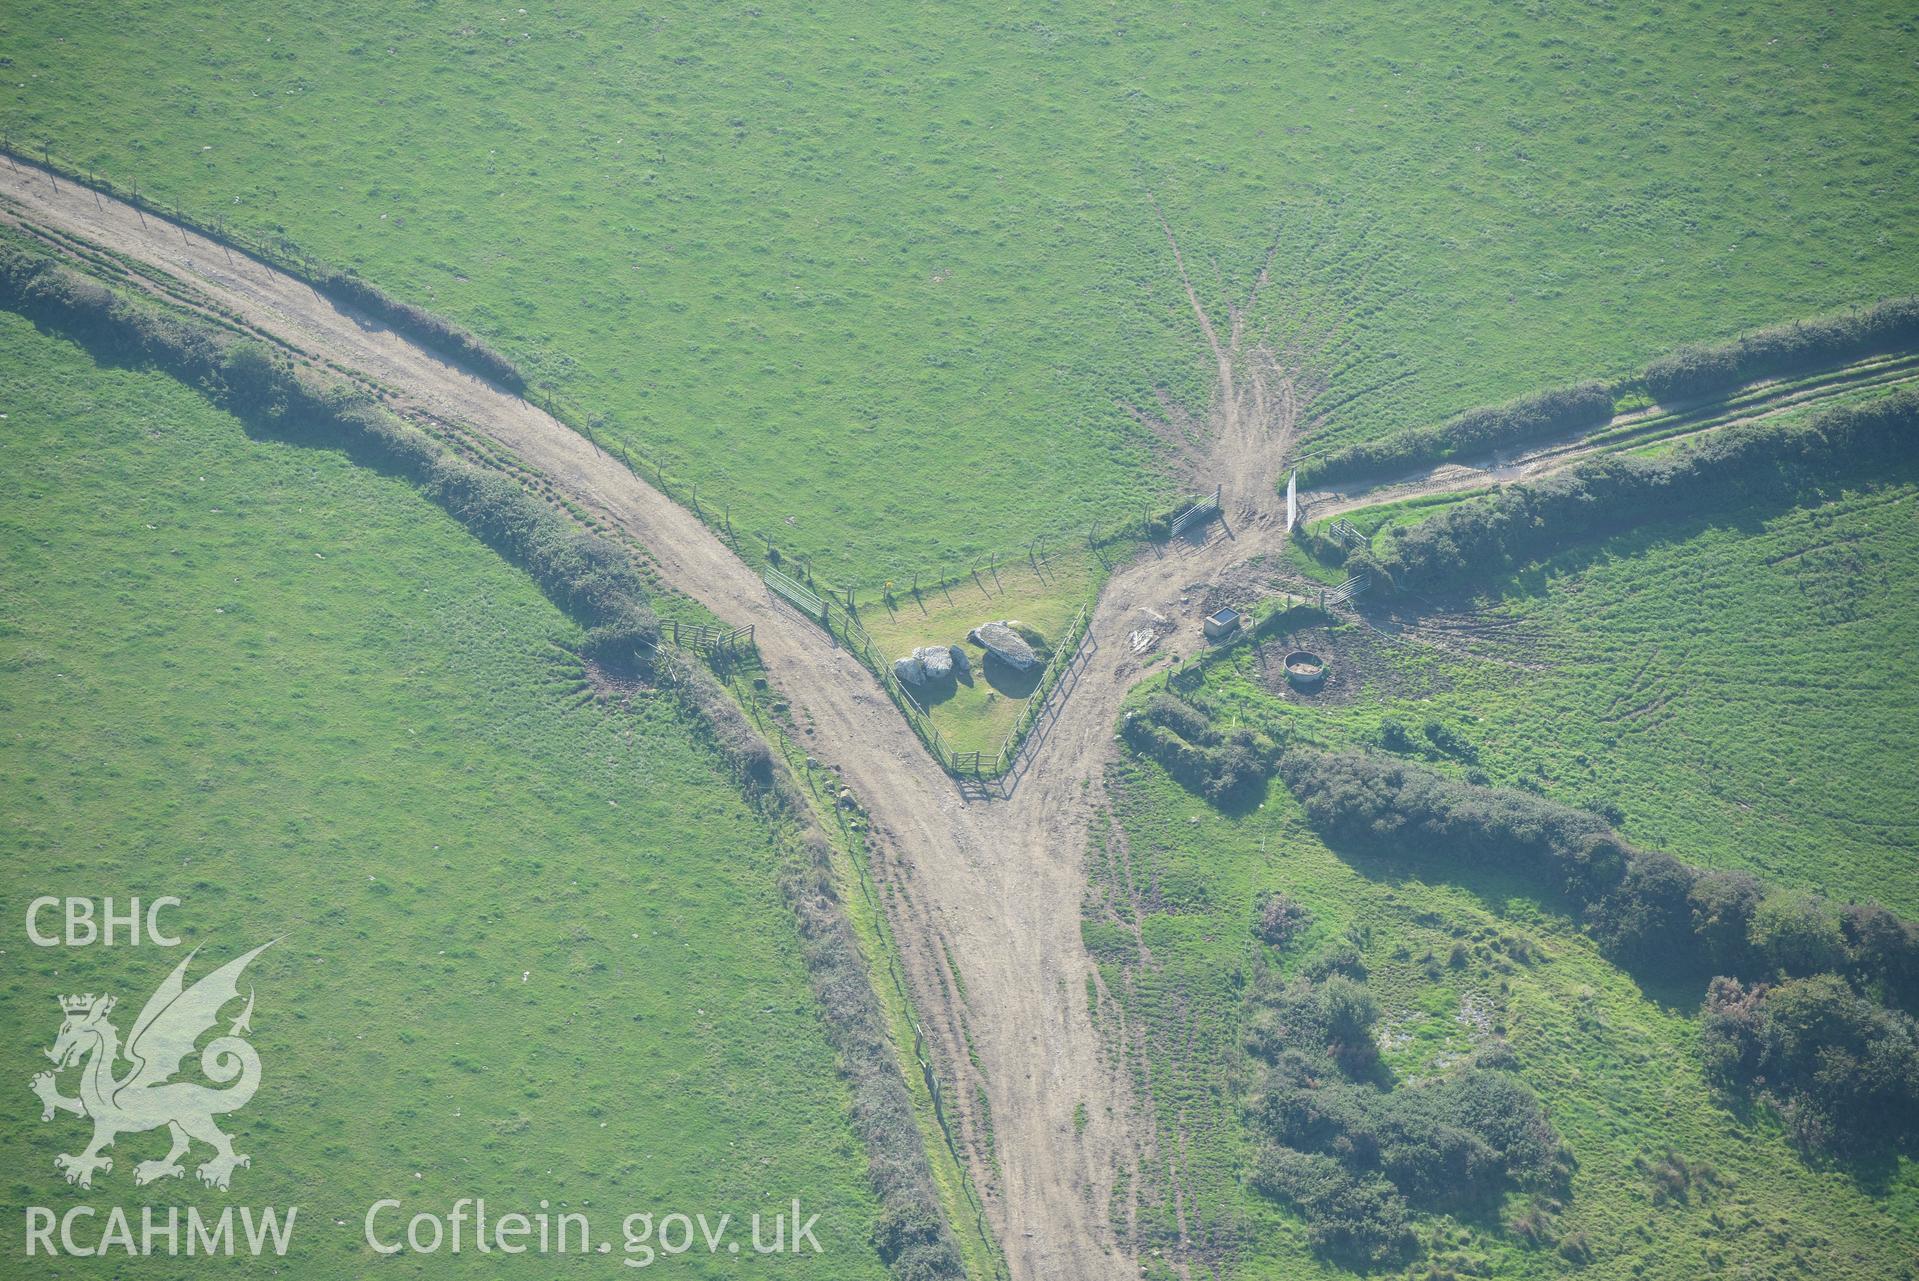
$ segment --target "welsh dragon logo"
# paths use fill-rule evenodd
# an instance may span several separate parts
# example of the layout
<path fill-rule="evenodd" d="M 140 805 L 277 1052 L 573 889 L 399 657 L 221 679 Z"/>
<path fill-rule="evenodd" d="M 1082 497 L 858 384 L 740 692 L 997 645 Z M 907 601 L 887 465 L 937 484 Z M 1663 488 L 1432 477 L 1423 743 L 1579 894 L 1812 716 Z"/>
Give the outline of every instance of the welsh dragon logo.
<path fill-rule="evenodd" d="M 268 942 L 186 987 L 185 974 L 194 954 L 183 960 L 145 1003 L 122 1049 L 117 1028 L 108 1019 L 116 1003 L 111 995 L 62 996 L 63 1021 L 54 1045 L 46 1052 L 56 1069 L 36 1075 L 30 1085 L 43 1104 L 42 1122 L 63 1111 L 93 1120 L 93 1139 L 80 1155 L 59 1154 L 54 1163 L 69 1182 L 88 1189 L 96 1172 L 111 1172 L 113 1160 L 101 1153 L 121 1135 L 167 1127 L 173 1146 L 163 1159 L 139 1161 L 133 1171 L 138 1185 L 185 1174 L 180 1160 L 196 1139 L 215 1151 L 195 1172 L 203 1183 L 225 1191 L 235 1167 L 250 1165 L 250 1157 L 235 1152 L 230 1138 L 215 1125 L 213 1117 L 238 1111 L 252 1099 L 261 1078 L 258 1053 L 244 1038 L 253 1009 L 252 990 L 240 1015 L 200 1052 L 203 1076 L 226 1089 L 173 1079 L 201 1036 L 216 1025 L 221 1009 L 239 996 L 238 981 L 249 963 L 272 944 Z M 80 1066 L 79 1097 L 68 1098 L 57 1091 L 56 1073 Z M 117 1071 L 122 1057 L 130 1065 L 123 1075 Z"/>

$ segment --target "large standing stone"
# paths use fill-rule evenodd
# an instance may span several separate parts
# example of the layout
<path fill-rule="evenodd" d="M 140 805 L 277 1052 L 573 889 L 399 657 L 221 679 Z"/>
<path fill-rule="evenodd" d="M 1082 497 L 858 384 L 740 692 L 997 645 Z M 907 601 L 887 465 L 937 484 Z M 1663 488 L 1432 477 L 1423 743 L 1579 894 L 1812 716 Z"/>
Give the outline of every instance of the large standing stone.
<path fill-rule="evenodd" d="M 969 634 L 969 638 L 1018 671 L 1026 671 L 1038 664 L 1038 657 L 1030 645 L 1004 621 L 982 623 Z"/>
<path fill-rule="evenodd" d="M 951 654 L 948 648 L 943 646 L 931 646 L 915 649 L 913 657 L 922 664 L 926 680 L 936 682 L 950 678 L 953 674 L 954 666 Z"/>
<path fill-rule="evenodd" d="M 895 660 L 894 671 L 897 678 L 903 682 L 915 685 L 939 682 L 951 678 L 955 667 L 954 651 L 957 647 L 928 646 L 916 648 L 911 654 Z"/>

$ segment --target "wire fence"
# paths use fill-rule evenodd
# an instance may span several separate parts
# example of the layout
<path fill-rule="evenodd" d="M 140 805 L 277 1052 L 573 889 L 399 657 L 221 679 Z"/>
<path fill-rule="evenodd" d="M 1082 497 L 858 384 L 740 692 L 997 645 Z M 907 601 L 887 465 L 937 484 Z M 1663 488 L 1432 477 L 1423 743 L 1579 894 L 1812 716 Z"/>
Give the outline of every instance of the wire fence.
<path fill-rule="evenodd" d="M 15 173 L 43 172 L 57 189 L 61 180 L 128 204 L 144 219 L 148 215 L 254 259 L 347 306 L 360 306 L 358 298 L 338 296 L 335 285 L 342 278 L 360 281 L 355 273 L 341 270 L 283 234 L 263 235 L 213 215 L 202 215 L 143 190 L 137 180 L 117 178 L 88 164 L 69 160 L 46 142 L 37 148 L 21 146 L 10 134 L 0 134 L 0 155 Z M 669 473 L 666 457 L 635 448 L 617 436 L 617 425 L 607 416 L 573 404 L 548 381 L 540 379 L 522 388 L 507 388 L 582 435 L 601 453 L 615 457 L 669 498 L 689 508 L 739 552 L 728 503 L 714 503 L 710 492 L 703 503 L 698 483 Z M 776 563 L 781 556 L 769 538 L 767 556 Z"/>
<path fill-rule="evenodd" d="M 805 582 L 776 567 L 783 556 L 771 538 L 761 533 L 768 564 L 762 576 L 769 589 L 847 644 L 876 675 L 931 753 L 950 773 L 971 778 L 1000 777 L 1014 764 L 1020 746 L 1085 641 L 1088 609 L 1079 610 L 1014 726 L 989 765 L 982 751 L 958 752 L 949 745 L 921 703 L 894 676 L 891 666 L 859 621 L 854 588 L 846 588 L 843 606 L 830 589 L 815 588 L 809 564 L 797 557 Z M 231 247 L 320 291 L 343 273 L 283 235 L 262 236 L 142 192 L 137 181 L 120 181 L 92 167 L 67 160 L 44 143 L 37 156 L 15 147 L 12 136 L 0 136 L 0 154 L 17 173 L 22 161 L 43 171 L 57 188 L 60 178 L 114 198 L 223 247 Z M 664 495 L 687 506 L 739 551 L 728 505 L 702 504 L 697 483 L 674 483 L 662 459 L 634 453 L 624 441 L 601 442 L 599 433 L 611 425 L 604 416 L 583 413 L 543 382 L 522 395 L 585 436 L 601 453 L 616 454 L 634 474 L 650 479 Z M 1097 521 L 1087 531 L 1087 545 L 1094 551 L 1132 538 L 1166 538 L 1219 511 L 1220 489 L 1161 516 L 1142 507 L 1138 517 L 1105 528 Z M 672 643 L 708 652 L 729 651 L 743 640 L 751 647 L 751 634 L 671 624 Z M 966 577 L 951 573 L 923 590 L 939 590 Z M 1037 559 L 1039 537 L 1027 549 Z M 1000 554 L 993 552 L 989 563 L 997 569 Z M 914 575 L 914 591 L 922 590 Z"/>
<path fill-rule="evenodd" d="M 948 742 L 922 703 L 894 672 L 892 664 L 861 623 L 857 613 L 832 598 L 808 588 L 782 572 L 769 567 L 762 576 L 767 588 L 842 643 L 873 673 L 927 749 L 945 770 L 958 777 L 980 780 L 1002 777 L 1009 771 L 1028 732 L 1083 647 L 1090 630 L 1090 607 L 1082 604 L 1066 628 L 1053 655 L 998 751 L 989 759 L 984 751 L 956 749 Z"/>
<path fill-rule="evenodd" d="M 944 769 L 957 778 L 976 781 L 1003 779 L 1012 772 L 1025 741 L 1090 640 L 1091 604 L 1081 605 L 1061 635 L 1053 655 L 1002 744 L 990 758 L 984 750 L 958 750 L 949 743 L 923 705 L 895 674 L 891 663 L 860 622 L 853 591 L 849 588 L 843 601 L 827 592 L 810 587 L 783 571 L 769 566 L 762 575 L 768 589 L 843 643 L 875 675 L 927 749 Z M 1170 537 L 1220 514 L 1223 489 L 1216 485 L 1214 492 L 1183 504 L 1168 518 L 1142 513 L 1137 528 L 1147 536 Z M 1099 547 L 1097 525 L 1089 534 L 1089 546 Z"/>

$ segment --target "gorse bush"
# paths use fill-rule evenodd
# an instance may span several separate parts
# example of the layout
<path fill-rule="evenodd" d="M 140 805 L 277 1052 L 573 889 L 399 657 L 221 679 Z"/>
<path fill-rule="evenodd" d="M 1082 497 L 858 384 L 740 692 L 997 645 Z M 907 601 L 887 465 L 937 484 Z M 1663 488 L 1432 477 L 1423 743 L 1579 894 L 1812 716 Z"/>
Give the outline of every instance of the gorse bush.
<path fill-rule="evenodd" d="M 1148 721 L 1172 732 L 1196 746 L 1217 746 L 1221 736 L 1214 731 L 1206 714 L 1184 700 L 1168 693 L 1157 693 L 1148 698 L 1144 713 Z"/>
<path fill-rule="evenodd" d="M 1490 1211 L 1512 1189 L 1545 1189 L 1564 1181 L 1560 1142 L 1532 1091 L 1512 1072 L 1480 1062 L 1418 1087 L 1389 1088 L 1379 1083 L 1374 1039 L 1379 1007 L 1363 984 L 1341 975 L 1285 983 L 1269 972 L 1249 989 L 1245 1045 L 1259 1067 L 1256 1085 L 1245 1106 L 1249 1122 L 1265 1142 L 1253 1178 L 1255 1188 L 1300 1210 L 1315 1249 L 1348 1265 L 1373 1266 L 1400 1262 L 1415 1253 L 1411 1211 Z"/>
<path fill-rule="evenodd" d="M 1841 476 L 1869 476 L 1895 461 L 1912 459 L 1919 436 L 1919 393 L 1904 391 L 1864 404 L 1829 408 L 1802 427 L 1755 425 L 1729 428 L 1660 458 L 1604 455 L 1538 481 L 1505 487 L 1493 494 L 1463 503 L 1419 524 L 1392 529 L 1379 558 L 1390 580 L 1404 587 L 1438 586 L 1520 568 L 1575 543 L 1623 530 L 1676 511 L 1799 497 L 1808 487 Z"/>
<path fill-rule="evenodd" d="M 1755 905 L 1747 932 L 1752 953 L 1769 960 L 1778 973 L 1795 976 L 1806 976 L 1845 969 L 1847 958 L 1837 907 L 1807 892 L 1782 890 L 1768 895 Z"/>
<path fill-rule="evenodd" d="M 1445 755 L 1470 763 L 1478 761 L 1477 747 L 1455 730 L 1436 720 L 1428 720 L 1423 727 L 1423 733 L 1436 750 Z"/>
<path fill-rule="evenodd" d="M 1715 978 L 1707 998 L 1702 1041 L 1709 1068 L 1730 1086 L 1767 1098 L 1784 1116 L 1805 1145 L 1864 1154 L 1908 1143 L 1919 1120 L 1919 1027 L 1910 1016 L 1864 999 L 1836 973 L 1779 982 L 1747 986 L 1732 978 Z"/>
<path fill-rule="evenodd" d="M 1852 311 L 1748 332 L 1722 344 L 1684 347 L 1646 367 L 1640 381 L 1661 403 L 1699 396 L 1769 377 L 1780 376 L 1919 344 L 1919 297 L 1903 296 Z"/>
<path fill-rule="evenodd" d="M 507 476 L 463 461 L 426 435 L 343 383 L 321 380 L 281 359 L 274 350 L 203 321 L 135 301 L 77 273 L 11 248 L 0 248 L 0 303 L 69 334 L 95 350 L 156 365 L 200 388 L 212 399 L 254 423 L 348 448 L 411 479 L 464 526 L 534 577 L 549 598 L 589 629 L 583 651 L 609 665 L 643 665 L 657 643 L 658 628 L 644 584 L 626 553 L 525 491 Z"/>
<path fill-rule="evenodd" d="M 1499 405 L 1473 409 L 1435 426 L 1405 430 L 1374 440 L 1348 446 L 1301 465 L 1301 479 L 1317 484 L 1336 483 L 1357 477 L 1376 476 L 1436 464 L 1456 456 L 1532 442 L 1554 436 L 1597 428 L 1609 422 L 1614 412 L 1613 392 L 1603 383 L 1591 381 L 1541 392 Z"/>
<path fill-rule="evenodd" d="M 1261 902 L 1253 933 L 1263 941 L 1276 947 L 1284 948 L 1300 934 L 1311 927 L 1314 918 L 1308 909 L 1282 892 L 1272 892 Z"/>

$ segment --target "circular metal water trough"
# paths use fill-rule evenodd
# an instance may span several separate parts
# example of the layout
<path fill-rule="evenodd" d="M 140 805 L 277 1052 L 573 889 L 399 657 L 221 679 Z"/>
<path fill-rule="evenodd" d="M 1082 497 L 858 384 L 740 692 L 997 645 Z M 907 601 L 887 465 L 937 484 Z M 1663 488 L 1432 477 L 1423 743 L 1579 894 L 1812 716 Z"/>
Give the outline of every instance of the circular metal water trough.
<path fill-rule="evenodd" d="M 1295 650 L 1285 655 L 1284 664 L 1287 679 L 1292 686 L 1302 692 L 1315 692 L 1323 685 L 1326 675 L 1326 661 L 1316 654 L 1305 650 Z"/>

